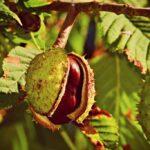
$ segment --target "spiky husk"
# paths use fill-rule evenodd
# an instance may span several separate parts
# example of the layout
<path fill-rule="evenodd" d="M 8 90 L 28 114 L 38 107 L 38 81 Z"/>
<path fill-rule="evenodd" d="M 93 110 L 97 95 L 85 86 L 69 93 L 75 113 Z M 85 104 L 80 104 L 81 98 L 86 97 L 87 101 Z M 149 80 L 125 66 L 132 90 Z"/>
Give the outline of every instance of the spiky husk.
<path fill-rule="evenodd" d="M 34 112 L 50 117 L 53 115 L 58 107 L 65 92 L 66 88 L 67 81 L 69 73 L 69 68 L 70 63 L 67 56 L 71 57 L 76 61 L 77 61 L 81 68 L 83 72 L 83 85 L 81 91 L 81 101 L 79 106 L 75 111 L 70 114 L 68 114 L 68 118 L 71 118 L 69 119 L 75 121 L 78 123 L 82 123 L 86 118 L 89 114 L 94 103 L 95 92 L 94 77 L 93 71 L 90 67 L 87 61 L 82 57 L 74 53 L 72 53 L 68 54 L 68 56 L 65 54 L 62 49 L 54 49 L 56 50 L 51 50 L 44 53 L 38 55 L 33 59 L 27 72 L 26 81 L 27 100 L 28 100 L 30 106 L 33 108 Z"/>
<path fill-rule="evenodd" d="M 50 121 L 48 117 L 35 112 L 33 108 L 30 106 L 29 109 L 33 115 L 34 120 L 41 125 L 46 128 L 52 131 L 57 131 L 60 127 L 60 125 L 56 125 Z"/>
<path fill-rule="evenodd" d="M 68 70 L 68 60 L 67 56 L 62 49 L 54 49 L 56 50 L 51 50 L 38 55 L 33 59 L 28 69 L 26 76 L 26 83 L 27 99 L 29 103 L 34 109 L 37 112 L 41 114 L 45 114 L 49 113 L 50 110 L 56 109 L 61 99 L 58 95 L 61 93 L 63 96 L 62 85 L 64 85 L 64 80 L 66 77 L 66 73 Z M 55 104 L 57 100 L 57 106 L 53 105 Z"/>

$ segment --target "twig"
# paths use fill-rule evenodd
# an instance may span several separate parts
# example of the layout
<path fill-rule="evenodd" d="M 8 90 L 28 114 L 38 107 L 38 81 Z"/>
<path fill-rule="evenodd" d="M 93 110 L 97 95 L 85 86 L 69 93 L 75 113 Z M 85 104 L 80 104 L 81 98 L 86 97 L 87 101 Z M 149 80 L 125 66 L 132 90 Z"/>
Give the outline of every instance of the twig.
<path fill-rule="evenodd" d="M 66 132 L 62 127 L 60 130 L 60 134 L 70 149 L 71 150 L 76 150 L 76 149 L 70 138 Z"/>
<path fill-rule="evenodd" d="M 131 16 L 141 16 L 150 17 L 150 8 L 138 8 L 125 4 L 110 3 L 106 3 L 96 2 L 92 1 L 94 2 L 77 3 L 75 5 L 75 9 L 79 11 L 82 11 L 87 12 L 97 10 L 102 11 L 106 11 L 113 12 L 117 14 L 125 14 Z M 50 4 L 50 5 L 42 7 L 34 8 L 36 9 L 40 9 L 42 11 L 52 11 L 50 10 L 59 11 L 64 11 L 64 12 L 68 11 L 70 7 L 70 3 L 62 2 L 54 2 Z"/>
<path fill-rule="evenodd" d="M 62 26 L 58 36 L 53 46 L 55 48 L 59 48 L 57 47 L 61 48 L 64 48 L 66 44 L 70 33 L 76 18 L 78 14 L 78 10 L 77 12 L 74 6 L 70 6 L 69 9 L 68 13 L 64 22 Z"/>
<path fill-rule="evenodd" d="M 31 31 L 30 35 L 34 43 L 38 50 L 39 49 L 40 51 L 40 47 L 37 42 L 35 38 L 33 33 Z"/>

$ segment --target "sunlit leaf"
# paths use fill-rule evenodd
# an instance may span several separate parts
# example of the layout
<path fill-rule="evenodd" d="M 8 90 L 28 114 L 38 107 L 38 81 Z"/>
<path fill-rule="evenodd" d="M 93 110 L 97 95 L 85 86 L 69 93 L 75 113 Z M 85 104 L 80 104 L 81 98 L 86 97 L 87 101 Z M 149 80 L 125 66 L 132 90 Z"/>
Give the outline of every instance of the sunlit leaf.
<path fill-rule="evenodd" d="M 148 4 L 148 0 L 141 0 L 143 1 L 135 0 L 114 0 L 117 2 L 128 4 L 135 6 L 140 7 L 146 6 Z"/>
<path fill-rule="evenodd" d="M 132 130 L 136 130 L 138 129 L 134 122 L 135 122 L 137 113 L 137 103 L 138 103 L 140 99 L 138 95 L 138 93 L 140 90 L 142 84 L 141 83 L 141 79 L 140 75 L 136 72 L 136 70 L 131 67 L 127 61 L 127 60 L 122 57 L 105 54 L 99 57 L 95 58 L 91 61 L 92 68 L 94 69 L 96 82 L 96 92 L 97 90 L 96 100 L 99 107 L 107 110 L 112 113 L 114 117 L 118 120 L 120 138 L 120 142 L 119 143 L 121 147 L 127 145 L 131 146 L 129 147 L 134 147 L 135 143 L 133 144 L 132 139 L 133 141 L 136 137 L 136 146 L 139 145 L 139 147 L 146 147 L 146 148 L 150 145 L 145 145 L 146 141 L 142 135 L 142 131 L 140 130 L 137 131 L 138 138 L 135 136 Z M 127 128 L 128 122 L 127 123 L 127 118 L 134 123 L 133 124 L 132 128 L 134 129 Z M 142 144 L 138 142 L 142 140 L 143 142 L 144 140 L 143 145 Z M 130 140 L 127 139 L 130 138 Z"/>
<path fill-rule="evenodd" d="M 2 4 L 4 3 L 0 1 L 0 13 L 5 14 L 3 15 L 9 16 L 13 18 L 17 21 L 18 21 L 19 24 L 20 22 L 20 26 L 22 24 L 18 16 L 13 12 L 4 4 Z"/>
<path fill-rule="evenodd" d="M 150 39 L 150 18 L 140 16 L 137 16 L 129 18 L 136 27 L 140 29 L 145 36 L 149 39 Z"/>
<path fill-rule="evenodd" d="M 150 46 L 150 40 L 140 29 L 135 26 L 123 15 L 117 15 L 113 13 L 105 12 L 101 12 L 100 19 L 101 20 L 98 24 L 99 33 L 103 38 L 107 47 L 111 51 L 116 51 L 120 53 L 125 52 L 127 56 L 129 61 L 134 63 L 135 65 L 141 69 L 142 73 L 146 73 L 150 68 L 147 65 L 147 56 Z"/>
<path fill-rule="evenodd" d="M 7 57 L 4 59 L 3 64 L 3 70 L 4 72 L 3 77 L 0 78 L 0 92 L 8 93 L 17 92 L 18 92 L 18 84 L 20 84 L 22 86 L 26 85 L 25 84 L 25 79 L 24 81 L 25 74 L 27 70 L 28 66 L 30 62 L 37 54 L 41 52 L 41 51 L 33 49 L 27 49 L 19 46 L 11 50 Z"/>
<path fill-rule="evenodd" d="M 109 149 L 113 149 L 117 148 L 119 135 L 118 132 L 118 126 L 116 121 L 107 111 L 103 110 L 102 110 L 98 107 L 96 105 L 90 113 L 88 117 L 84 120 L 83 124 L 79 125 L 80 130 L 82 131 L 85 136 L 86 136 L 96 149 L 105 149 L 103 148 Z"/>
<path fill-rule="evenodd" d="M 52 0 L 24 0 L 24 3 L 26 7 L 35 7 L 44 6 L 49 4 L 54 1 Z"/>

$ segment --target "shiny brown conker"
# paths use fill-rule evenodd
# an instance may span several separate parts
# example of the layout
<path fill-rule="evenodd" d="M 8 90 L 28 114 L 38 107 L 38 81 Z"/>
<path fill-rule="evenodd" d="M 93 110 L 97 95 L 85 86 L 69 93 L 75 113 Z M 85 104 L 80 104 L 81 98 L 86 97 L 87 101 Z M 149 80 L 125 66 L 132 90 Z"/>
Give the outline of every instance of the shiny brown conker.
<path fill-rule="evenodd" d="M 68 114 L 72 112 L 79 106 L 81 98 L 81 86 L 83 78 L 83 73 L 79 65 L 73 58 L 69 57 L 70 66 L 69 75 L 68 79 L 64 96 L 63 96 L 61 101 L 58 107 L 52 117 L 48 118 L 51 119 L 49 120 L 56 124 L 60 124 L 69 122 L 71 120 L 67 117 L 67 113 Z"/>

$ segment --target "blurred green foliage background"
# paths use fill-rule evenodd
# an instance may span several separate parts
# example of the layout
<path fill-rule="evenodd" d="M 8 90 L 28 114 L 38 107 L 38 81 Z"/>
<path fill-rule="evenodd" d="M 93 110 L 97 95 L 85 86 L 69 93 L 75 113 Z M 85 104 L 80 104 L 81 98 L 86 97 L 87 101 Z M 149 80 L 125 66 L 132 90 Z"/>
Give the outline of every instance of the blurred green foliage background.
<path fill-rule="evenodd" d="M 87 14 L 81 13 L 78 17 L 69 37 L 66 47 L 66 52 L 70 52 L 73 51 L 81 55 L 85 55 L 94 70 L 95 76 L 97 94 L 96 95 L 96 102 L 99 107 L 108 110 L 116 119 L 118 123 L 120 132 L 119 149 L 130 150 L 149 150 L 150 146 L 146 139 L 144 134 L 137 120 L 138 115 L 137 106 L 140 100 L 139 94 L 142 86 L 144 77 L 136 67 L 128 61 L 124 54 L 116 54 L 118 43 L 112 44 L 108 42 L 107 36 L 100 32 L 101 29 L 99 23 L 105 27 L 106 26 L 103 12 L 102 14 L 94 15 L 98 13 L 96 12 Z M 0 75 L 3 76 L 2 62 L 3 60 L 11 50 L 13 48 L 19 45 L 28 48 L 39 48 L 44 51 L 48 50 L 52 45 L 56 39 L 61 26 L 64 20 L 66 14 L 64 13 L 53 12 L 47 13 L 39 11 L 35 11 L 31 8 L 36 4 L 39 6 L 43 5 L 43 1 L 37 0 L 21 0 L 19 1 L 12 1 L 18 4 L 17 5 L 18 9 L 21 9 L 37 15 L 40 17 L 40 29 L 36 32 L 30 32 L 23 29 L 13 18 L 18 19 L 15 15 L 9 12 L 11 10 L 1 10 L 2 6 L 0 9 Z M 27 110 L 27 106 L 24 103 L 17 106 L 5 116 L 0 112 L 0 150 L 67 150 L 69 149 L 67 145 L 64 141 L 59 131 L 55 133 L 51 132 L 34 122 L 32 116 Z M 64 128 L 67 132 L 75 145 L 77 150 L 91 150 L 93 148 L 88 141 L 77 128 L 69 124 L 70 125 L 64 125 Z M 139 30 L 141 35 L 148 41 L 150 36 L 150 22 L 149 18 L 138 18 L 138 19 L 126 17 L 130 23 L 134 26 L 135 30 Z M 131 4 L 135 6 L 140 6 L 144 7 L 149 6 L 149 0 L 115 0 L 118 2 Z M 0 92 L 0 100 L 5 101 L 14 101 L 18 98 L 18 94 L 8 96 Z M 11 7 L 9 1 L 6 1 L 7 6 Z M 0 4 L 2 5 L 4 1 L 0 0 Z M 6 104 L 1 104 L 0 108 L 5 105 Z M 110 31 L 106 31 L 108 35 Z M 111 13 L 106 15 L 113 15 Z M 14 11 L 13 7 L 11 12 Z M 114 27 L 118 28 L 117 25 Z"/>

